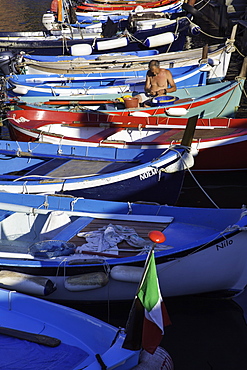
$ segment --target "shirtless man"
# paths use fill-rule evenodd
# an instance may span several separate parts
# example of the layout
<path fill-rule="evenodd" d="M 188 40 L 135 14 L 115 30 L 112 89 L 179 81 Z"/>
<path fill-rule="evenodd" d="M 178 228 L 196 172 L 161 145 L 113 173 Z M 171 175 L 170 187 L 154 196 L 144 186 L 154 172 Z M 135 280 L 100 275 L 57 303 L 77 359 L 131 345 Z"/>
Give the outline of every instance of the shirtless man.
<path fill-rule="evenodd" d="M 143 103 L 147 100 L 149 100 L 153 97 L 167 94 L 173 92 L 177 90 L 176 85 L 173 79 L 172 75 L 170 71 L 160 67 L 159 61 L 155 60 L 151 60 L 149 63 L 149 69 L 146 75 L 146 80 L 144 89 L 145 93 L 142 93 L 136 96 L 139 100 L 139 103 Z"/>

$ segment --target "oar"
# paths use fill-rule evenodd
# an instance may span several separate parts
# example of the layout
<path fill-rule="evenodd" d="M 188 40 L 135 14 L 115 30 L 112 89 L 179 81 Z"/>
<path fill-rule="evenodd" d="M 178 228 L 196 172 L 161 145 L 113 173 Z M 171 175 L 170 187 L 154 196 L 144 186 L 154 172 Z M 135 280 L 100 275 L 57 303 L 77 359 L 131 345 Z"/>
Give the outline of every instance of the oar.
<path fill-rule="evenodd" d="M 192 142 L 196 126 L 198 118 L 198 115 L 197 115 L 189 118 L 185 129 L 181 143 L 182 146 L 185 146 L 190 147 Z"/>
<path fill-rule="evenodd" d="M 0 326 L 0 334 L 1 334 L 17 338 L 23 340 L 25 340 L 39 344 L 51 347 L 57 347 L 61 342 L 62 341 L 56 338 L 44 335 L 22 331 L 10 328 Z"/>
<path fill-rule="evenodd" d="M 82 250 L 79 252 L 75 254 L 81 254 L 90 255 L 107 257 L 112 258 L 122 258 L 127 256 L 117 255 L 112 253 L 108 253 L 106 249 L 105 252 L 91 251 L 86 250 Z M 134 250 L 128 249 L 124 249 L 124 248 L 122 249 L 109 249 L 109 251 L 128 252 L 134 253 L 141 252 L 145 249 L 141 248 L 143 249 L 132 249 Z M 156 251 L 162 251 L 167 249 L 171 249 L 174 247 L 170 246 L 164 246 L 163 248 L 161 247 L 155 248 Z M 77 260 L 76 264 L 83 263 L 84 263 L 84 261 L 82 262 L 78 260 Z M 73 260 L 71 261 L 69 261 L 69 265 L 73 264 Z"/>
<path fill-rule="evenodd" d="M 113 258 L 121 258 L 123 257 L 115 254 L 114 254 L 102 252 L 94 251 L 81 250 L 78 254 L 93 255 L 108 257 Z M 70 262 L 69 264 L 71 264 Z"/>

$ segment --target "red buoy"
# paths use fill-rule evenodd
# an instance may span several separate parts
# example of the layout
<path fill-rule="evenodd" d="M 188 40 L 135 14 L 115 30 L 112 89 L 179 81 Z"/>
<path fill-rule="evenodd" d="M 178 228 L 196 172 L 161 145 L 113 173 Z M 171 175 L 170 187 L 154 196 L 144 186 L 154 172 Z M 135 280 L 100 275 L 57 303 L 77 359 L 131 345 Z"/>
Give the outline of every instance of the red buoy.
<path fill-rule="evenodd" d="M 166 239 L 165 235 L 161 232 L 157 230 L 152 230 L 154 231 L 150 231 L 148 235 L 151 241 L 153 241 L 155 243 L 163 243 Z"/>

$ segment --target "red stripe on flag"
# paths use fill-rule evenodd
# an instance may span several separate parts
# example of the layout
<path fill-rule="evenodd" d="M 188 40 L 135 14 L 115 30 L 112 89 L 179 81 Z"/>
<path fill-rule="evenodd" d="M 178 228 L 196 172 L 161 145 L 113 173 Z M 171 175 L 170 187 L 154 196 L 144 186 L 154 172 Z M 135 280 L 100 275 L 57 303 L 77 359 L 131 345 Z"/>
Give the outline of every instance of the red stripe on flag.
<path fill-rule="evenodd" d="M 142 347 L 148 352 L 152 354 L 154 353 L 158 346 L 159 346 L 163 336 L 161 329 L 152 321 L 148 320 L 146 316 L 145 316 L 143 325 L 142 340 Z M 161 307 L 164 326 L 172 325 L 164 303 L 162 300 L 161 305 Z"/>

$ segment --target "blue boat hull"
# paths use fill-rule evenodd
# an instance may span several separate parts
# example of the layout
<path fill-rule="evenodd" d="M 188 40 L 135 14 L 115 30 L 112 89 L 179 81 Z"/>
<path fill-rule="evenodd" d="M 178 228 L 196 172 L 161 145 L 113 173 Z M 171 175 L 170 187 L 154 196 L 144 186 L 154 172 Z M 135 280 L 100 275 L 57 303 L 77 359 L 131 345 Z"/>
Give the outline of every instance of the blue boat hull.
<path fill-rule="evenodd" d="M 0 350 L 0 369 L 7 369 L 63 369 L 78 370 L 84 368 L 93 370 L 98 369 L 98 361 L 97 356 L 99 352 L 106 367 L 122 370 L 130 370 L 139 363 L 139 350 L 133 351 L 122 348 L 125 337 L 124 331 L 118 328 L 80 311 L 27 295 L 4 289 L 0 289 L 0 313 L 1 317 Z"/>
<path fill-rule="evenodd" d="M 156 202 L 162 204 L 175 205 L 180 194 L 184 178 L 184 171 L 180 171 L 172 174 L 162 174 L 159 180 L 157 180 L 158 174 L 154 175 L 151 171 L 146 171 L 141 178 L 137 177 L 119 182 L 117 184 L 98 186 L 93 188 L 83 189 L 61 192 L 58 194 L 66 194 L 78 197 L 83 197 L 87 199 L 109 200 L 128 201 L 134 202 L 137 201 Z"/>
<path fill-rule="evenodd" d="M 0 191 L 5 191 L 11 193 L 29 193 L 36 194 L 45 193 L 49 194 L 53 193 L 93 199 L 125 201 L 140 201 L 157 202 L 161 204 L 175 204 L 179 196 L 183 182 L 185 169 L 192 166 L 194 162 L 192 157 L 187 148 L 178 146 L 172 147 L 163 154 L 163 150 L 137 150 L 109 148 L 98 148 L 90 147 L 80 149 L 87 152 L 83 158 L 75 158 L 74 155 L 66 156 L 50 153 L 48 143 L 46 156 L 35 150 L 30 155 L 14 153 L 5 149 L 1 150 L 1 159 L 8 159 L 8 170 L 3 166 L 0 170 Z M 29 143 L 18 143 L 24 148 Z M 0 162 L 5 165 L 5 161 Z"/>
<path fill-rule="evenodd" d="M 21 75 L 9 76 L 7 80 L 8 96 L 14 96 L 24 95 L 27 96 L 51 96 L 83 94 L 88 94 L 91 88 L 103 89 L 112 86 L 128 86 L 130 91 L 140 93 L 144 91 L 145 80 L 146 76 L 146 70 L 135 72 L 136 71 L 124 72 L 113 72 L 105 73 L 103 77 L 101 73 L 79 74 L 69 74 L 61 75 L 57 74 L 37 75 Z M 173 73 L 173 78 L 178 88 L 186 87 L 201 86 L 206 85 L 207 77 L 207 71 L 203 71 L 202 66 L 192 65 L 193 66 L 173 68 L 169 69 Z M 16 90 L 15 92 L 15 86 L 21 87 Z M 23 94 L 19 93 L 23 90 Z"/>
<path fill-rule="evenodd" d="M 0 38 L 0 48 L 7 50 L 14 50 L 18 52 L 24 51 L 33 55 L 37 54 L 40 55 L 71 55 L 71 47 L 74 45 L 91 45 L 93 50 L 93 54 L 102 54 L 102 50 L 98 50 L 95 46 L 98 41 L 111 41 L 116 38 L 99 38 L 95 40 L 94 38 L 90 39 L 65 39 L 61 38 L 55 40 L 51 39 L 46 40 L 44 39 L 40 41 L 38 39 L 29 41 L 25 39 L 22 42 L 21 37 L 19 40 L 13 41 L 4 40 Z M 185 39 L 189 29 L 189 21 L 186 17 L 180 20 L 178 25 L 175 23 L 171 25 L 164 27 L 138 31 L 133 34 L 133 38 L 131 37 L 130 41 L 126 46 L 122 47 L 114 48 L 114 51 L 119 52 L 138 51 L 150 49 L 143 44 L 146 38 L 159 34 L 169 32 L 176 33 L 178 38 L 171 44 L 154 47 L 161 53 L 168 51 L 175 51 L 182 50 L 185 42 Z M 140 41 L 135 41 L 136 39 Z"/>
<path fill-rule="evenodd" d="M 97 301 L 118 300 L 128 300 L 134 298 L 146 258 L 146 252 L 151 246 L 146 236 L 150 231 L 160 229 L 166 237 L 163 243 L 154 246 L 155 250 L 156 263 L 162 295 L 171 296 L 217 291 L 239 292 L 246 286 L 247 274 L 246 226 L 247 222 L 246 212 L 242 209 L 193 208 L 161 206 L 153 204 L 144 204 L 100 201 L 67 197 L 15 194 L 0 193 L 0 224 L 5 233 L 2 238 L 5 242 L 0 244 L 0 274 L 15 272 L 48 278 L 56 284 L 57 290 L 49 294 L 45 299 L 58 300 Z M 37 243 L 40 247 L 40 231 L 49 219 L 51 211 L 59 211 L 58 214 L 65 212 L 71 222 L 56 229 L 52 237 L 53 241 L 72 242 L 81 249 L 84 236 L 77 233 L 93 231 L 98 233 L 102 225 L 107 227 L 115 225 L 134 228 L 140 230 L 135 232 L 138 240 L 141 231 L 141 239 L 146 238 L 144 246 L 136 248 L 127 247 L 127 250 L 120 246 L 117 254 L 111 254 L 117 248 L 98 249 L 88 259 L 81 252 L 43 257 L 33 254 L 32 246 L 36 245 L 36 251 L 49 250 L 50 240 L 42 242 L 42 250 L 37 249 Z M 67 284 L 70 278 L 87 278 L 90 273 L 102 273 L 109 276 L 102 286 L 76 286 L 74 290 L 68 288 Z M 108 251 L 107 259 L 103 259 L 99 251 Z M 11 282 L 21 291 L 13 279 Z M 100 244 L 96 239 L 96 248 Z M 93 251 L 89 246 L 87 252 Z M 1 287 L 5 283 L 1 280 Z"/>

